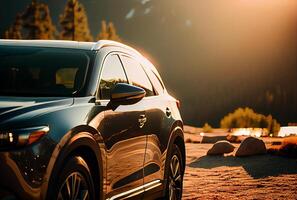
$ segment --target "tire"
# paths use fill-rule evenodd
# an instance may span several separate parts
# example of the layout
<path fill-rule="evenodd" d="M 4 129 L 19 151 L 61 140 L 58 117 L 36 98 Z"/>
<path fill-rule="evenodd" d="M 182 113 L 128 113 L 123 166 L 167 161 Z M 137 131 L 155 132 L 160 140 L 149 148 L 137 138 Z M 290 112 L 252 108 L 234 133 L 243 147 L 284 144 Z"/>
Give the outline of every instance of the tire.
<path fill-rule="evenodd" d="M 85 200 L 83 199 L 91 200 L 95 200 L 95 189 L 94 184 L 89 166 L 87 164 L 83 158 L 79 156 L 75 156 L 69 158 L 65 163 L 63 169 L 59 172 L 59 176 L 54 180 L 56 180 L 52 185 L 56 188 L 52 188 L 53 194 L 48 194 L 51 196 L 46 199 L 66 200 Z"/>
<path fill-rule="evenodd" d="M 182 199 L 183 181 L 184 172 L 184 168 L 182 160 L 182 154 L 178 146 L 174 144 L 169 157 L 168 162 L 167 171 L 166 178 L 167 176 L 167 181 L 165 199 L 168 200 L 180 200 Z"/>

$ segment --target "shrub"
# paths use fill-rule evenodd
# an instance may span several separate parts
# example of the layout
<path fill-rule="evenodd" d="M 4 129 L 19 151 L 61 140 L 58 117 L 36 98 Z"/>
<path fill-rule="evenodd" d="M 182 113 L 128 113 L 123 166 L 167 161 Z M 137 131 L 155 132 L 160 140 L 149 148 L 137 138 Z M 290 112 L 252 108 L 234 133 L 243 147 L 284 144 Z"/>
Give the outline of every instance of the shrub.
<path fill-rule="evenodd" d="M 212 127 L 207 123 L 205 123 L 203 127 L 202 126 L 203 132 L 208 133 L 212 132 Z"/>
<path fill-rule="evenodd" d="M 240 108 L 236 109 L 233 113 L 230 113 L 221 120 L 220 125 L 221 123 L 221 128 L 229 128 L 227 129 L 236 128 L 267 128 L 269 132 L 269 133 L 273 133 L 275 135 L 277 134 L 280 128 L 280 124 L 274 119 L 273 119 L 271 115 L 266 116 L 255 112 L 251 109 L 247 107 L 245 108 Z"/>

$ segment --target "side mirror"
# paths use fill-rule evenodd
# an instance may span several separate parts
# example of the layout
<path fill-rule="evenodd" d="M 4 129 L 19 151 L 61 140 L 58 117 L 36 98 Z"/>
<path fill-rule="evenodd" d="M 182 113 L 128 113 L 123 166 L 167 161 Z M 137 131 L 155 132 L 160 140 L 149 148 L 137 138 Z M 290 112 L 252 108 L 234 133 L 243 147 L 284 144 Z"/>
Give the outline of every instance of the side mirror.
<path fill-rule="evenodd" d="M 139 87 L 130 85 L 125 83 L 117 83 L 114 88 L 111 92 L 110 104 L 111 103 L 115 105 L 130 105 L 139 102 L 146 94 L 145 90 Z"/>

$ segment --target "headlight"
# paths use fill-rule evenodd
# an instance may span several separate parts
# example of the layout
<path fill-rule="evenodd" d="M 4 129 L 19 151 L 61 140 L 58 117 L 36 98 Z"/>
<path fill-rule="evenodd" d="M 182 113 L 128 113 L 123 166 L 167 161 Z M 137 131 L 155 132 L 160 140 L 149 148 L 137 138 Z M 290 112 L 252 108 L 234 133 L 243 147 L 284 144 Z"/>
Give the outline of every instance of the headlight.
<path fill-rule="evenodd" d="M 28 128 L 18 129 L 12 131 L 0 132 L 0 146 L 1 148 L 18 147 L 29 145 L 37 141 L 42 138 L 45 134 L 49 132 L 49 130 L 50 130 L 48 126 L 39 126 L 37 127 L 32 127 Z"/>

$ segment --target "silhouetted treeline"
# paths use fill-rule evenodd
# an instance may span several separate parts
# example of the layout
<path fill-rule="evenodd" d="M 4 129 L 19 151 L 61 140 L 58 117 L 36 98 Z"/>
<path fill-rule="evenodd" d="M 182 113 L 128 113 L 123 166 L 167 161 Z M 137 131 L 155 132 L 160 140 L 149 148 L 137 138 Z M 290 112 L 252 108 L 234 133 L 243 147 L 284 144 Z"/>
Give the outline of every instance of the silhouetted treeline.
<path fill-rule="evenodd" d="M 241 107 L 249 107 L 258 112 L 267 115 L 271 115 L 283 126 L 288 125 L 288 123 L 296 123 L 297 117 L 296 118 L 297 110 L 297 81 L 290 77 L 286 77 L 291 82 L 284 82 L 284 78 L 280 76 L 273 79 L 279 79 L 281 81 L 275 80 L 276 83 L 283 82 L 279 84 L 267 83 L 253 83 L 257 80 L 253 80 L 249 83 L 243 81 L 240 83 L 234 83 L 228 87 L 225 85 L 214 87 L 210 85 L 207 89 L 207 95 L 198 95 L 197 100 L 192 106 L 198 107 L 200 108 L 196 108 L 199 117 L 196 123 L 194 122 L 197 126 L 202 126 L 205 121 L 215 126 L 219 125 L 222 118 L 231 111 Z M 295 72 L 292 70 L 292 76 L 296 76 Z M 251 87 L 257 84 L 257 88 Z"/>
<path fill-rule="evenodd" d="M 50 14 L 49 6 L 45 3 L 41 3 L 36 0 L 32 0 L 32 1 L 23 12 L 16 15 L 15 22 L 4 32 L 3 38 L 8 39 L 58 39 L 65 40 L 88 41 L 94 41 L 94 38 L 91 33 L 89 28 L 88 19 L 84 6 L 77 0 L 68 0 L 66 4 L 65 8 L 63 12 L 59 17 L 59 24 L 60 32 L 53 23 Z M 112 22 L 107 23 L 106 21 L 101 21 L 101 29 L 97 36 L 96 35 L 96 40 L 103 39 L 108 39 L 117 41 L 121 41 L 120 37 L 117 35 L 116 30 Z"/>

